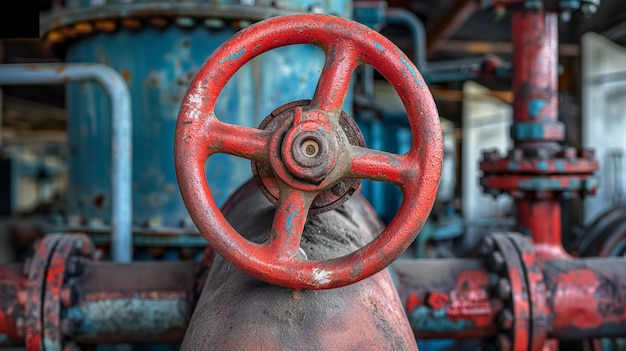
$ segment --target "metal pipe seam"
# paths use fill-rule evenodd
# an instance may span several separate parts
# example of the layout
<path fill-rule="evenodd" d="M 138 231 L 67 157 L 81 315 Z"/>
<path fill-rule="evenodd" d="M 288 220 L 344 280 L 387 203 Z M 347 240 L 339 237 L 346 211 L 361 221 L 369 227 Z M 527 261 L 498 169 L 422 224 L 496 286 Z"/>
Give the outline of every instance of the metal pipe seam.
<path fill-rule="evenodd" d="M 6 64 L 0 65 L 0 85 L 66 84 L 70 82 L 91 81 L 98 83 L 110 98 L 112 114 L 111 133 L 112 148 L 111 153 L 111 181 L 112 201 L 111 205 L 112 251 L 113 260 L 117 262 L 130 262 L 132 258 L 132 191 L 131 177 L 132 167 L 132 129 L 130 92 L 121 75 L 110 67 L 101 64 L 83 63 L 47 63 L 43 64 Z"/>

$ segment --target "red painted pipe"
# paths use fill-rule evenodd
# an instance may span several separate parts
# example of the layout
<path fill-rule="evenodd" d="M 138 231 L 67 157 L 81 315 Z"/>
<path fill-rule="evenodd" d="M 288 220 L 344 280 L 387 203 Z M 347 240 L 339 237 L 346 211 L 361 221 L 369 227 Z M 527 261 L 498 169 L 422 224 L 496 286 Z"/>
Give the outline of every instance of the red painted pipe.
<path fill-rule="evenodd" d="M 556 122 L 558 117 L 558 33 L 558 15 L 554 13 L 548 13 L 540 11 L 515 11 L 512 16 L 512 26 L 514 53 L 513 90 L 515 98 L 513 103 L 515 122 Z"/>
<path fill-rule="evenodd" d="M 511 289 L 500 285 L 497 279 L 492 280 L 489 271 L 484 268 L 481 259 L 448 259 L 444 260 L 401 260 L 393 264 L 400 297 L 403 302 L 416 339 L 481 339 L 495 337 L 502 331 L 509 329 L 514 319 L 520 320 L 520 316 L 502 314 L 502 307 Z M 626 260 L 622 258 L 597 259 L 571 259 L 543 260 L 543 279 L 549 293 L 543 294 L 549 313 L 547 329 L 549 338 L 564 340 L 577 340 L 602 337 L 616 337 L 626 335 L 626 266 Z"/>
<path fill-rule="evenodd" d="M 546 194 L 549 199 L 539 199 L 526 197 L 517 201 L 517 220 L 519 225 L 529 231 L 533 237 L 533 243 L 538 257 L 543 258 L 568 258 L 569 256 L 563 248 L 561 232 L 561 207 L 555 193 Z"/>
<path fill-rule="evenodd" d="M 626 333 L 626 258 L 597 258 L 595 259 L 557 260 L 544 262 L 545 283 L 551 294 L 546 295 L 553 317 L 549 336 L 563 340 L 605 337 L 623 337 Z"/>

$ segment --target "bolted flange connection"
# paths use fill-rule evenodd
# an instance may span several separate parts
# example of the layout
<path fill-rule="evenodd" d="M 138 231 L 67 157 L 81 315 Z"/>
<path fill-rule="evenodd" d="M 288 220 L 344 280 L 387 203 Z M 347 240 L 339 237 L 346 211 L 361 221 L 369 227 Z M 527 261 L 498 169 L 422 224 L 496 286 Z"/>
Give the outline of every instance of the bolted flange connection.
<path fill-rule="evenodd" d="M 478 254 L 484 259 L 489 270 L 497 275 L 498 281 L 493 288 L 493 294 L 501 299 L 503 307 L 498 316 L 501 332 L 497 338 L 498 346 L 502 348 L 504 344 L 509 345 L 506 349 L 519 350 L 540 350 L 547 337 L 548 314 L 545 297 L 546 291 L 543 272 L 532 244 L 525 238 L 516 233 L 495 233 L 487 236 L 483 239 Z M 530 335 L 530 339 L 522 335 Z"/>

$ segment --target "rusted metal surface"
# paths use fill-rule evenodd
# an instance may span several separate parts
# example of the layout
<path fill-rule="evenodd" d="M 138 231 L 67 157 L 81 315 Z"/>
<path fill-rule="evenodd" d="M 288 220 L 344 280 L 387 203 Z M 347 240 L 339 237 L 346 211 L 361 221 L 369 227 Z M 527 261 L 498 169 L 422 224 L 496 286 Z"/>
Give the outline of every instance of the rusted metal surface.
<path fill-rule="evenodd" d="M 440 260 L 398 260 L 391 265 L 398 290 L 416 339 L 445 338 L 459 339 L 464 338 L 486 338 L 495 335 L 499 329 L 498 315 L 502 309 L 502 302 L 492 296 L 493 280 L 483 266 L 481 260 L 475 259 L 444 259 Z"/>
<path fill-rule="evenodd" d="M 558 119 L 558 13 L 539 8 L 513 8 L 512 21 L 513 45 L 515 49 L 513 85 L 514 99 L 514 123 L 510 132 L 516 146 L 505 157 L 496 152 L 486 152 L 480 166 L 484 174 L 480 181 L 486 192 L 495 195 L 505 193 L 514 197 L 516 204 L 518 229 L 532 236 L 537 255 L 543 258 L 563 258 L 568 256 L 563 248 L 561 233 L 561 199 L 571 199 L 595 194 L 598 184 L 593 172 L 598 170 L 598 162 L 591 150 L 577 150 L 571 147 L 563 148 L 556 143 L 564 140 L 564 126 Z M 495 5 L 504 7 L 510 3 L 496 0 Z"/>
<path fill-rule="evenodd" d="M 43 350 L 42 332 L 43 328 L 43 318 L 44 320 L 43 309 L 46 274 L 50 259 L 56 247 L 61 240 L 62 235 L 56 234 L 45 236 L 35 246 L 35 253 L 27 267 L 26 278 L 27 276 L 26 289 L 26 298 L 24 311 L 25 315 L 25 341 L 27 350 L 32 351 Z"/>
<path fill-rule="evenodd" d="M 278 350 L 292 349 L 307 350 L 418 350 L 413 336 L 401 303 L 388 271 L 384 270 L 360 282 L 340 288 L 317 291 L 288 289 L 264 282 L 244 273 L 218 255 L 214 262 L 184 339 L 181 350 L 215 349 L 220 350 L 245 350 L 249 349 Z M 310 217 L 302 236 L 302 248 L 309 259 L 326 260 L 343 255 L 371 240 L 381 228 L 382 224 L 365 200 L 356 195 L 337 209 Z M 244 186 L 233 196 L 241 200 L 230 203 L 225 213 L 229 221 L 245 237 L 254 242 L 263 242 L 271 233 L 273 212 L 278 210 L 253 186 Z"/>
<path fill-rule="evenodd" d="M 530 344 L 528 350 L 538 351 L 545 350 L 547 339 L 547 334 L 549 325 L 550 311 L 547 305 L 546 297 L 549 293 L 544 280 L 543 264 L 539 258 L 546 256 L 540 254 L 541 248 L 533 245 L 531 241 L 526 238 L 516 234 L 507 234 L 507 238 L 515 248 L 522 264 L 524 268 L 524 273 L 528 288 L 528 298 L 530 308 L 529 327 Z M 523 295 L 516 298 L 523 298 Z"/>
<path fill-rule="evenodd" d="M 359 187 L 361 182 L 360 179 L 345 179 L 340 181 L 331 188 L 317 194 L 311 205 L 309 212 L 310 215 L 328 211 L 337 207 L 349 199 L 352 195 Z M 273 204 L 278 205 L 280 201 L 278 181 L 269 166 L 259 162 L 252 161 L 252 172 L 258 185 L 263 193 Z M 298 108 L 303 108 L 309 106 L 311 100 L 303 100 L 290 103 L 275 110 L 259 124 L 259 129 L 266 130 L 275 131 L 282 126 L 291 122 Z M 347 137 L 350 144 L 362 147 L 365 146 L 364 138 L 354 120 L 348 116 L 345 112 L 342 112 L 339 122 Z M 311 164 L 312 171 L 320 169 L 321 164 Z M 325 148 L 321 148 L 322 152 L 329 153 Z M 328 155 L 320 155 L 325 158 Z"/>
<path fill-rule="evenodd" d="M 72 297 L 66 295 L 71 293 L 70 287 L 65 286 L 66 280 L 72 273 L 76 274 L 74 267 L 68 267 L 76 263 L 68 261 L 83 256 L 89 256 L 93 254 L 94 249 L 87 237 L 83 235 L 62 235 L 59 240 L 50 259 L 46 272 L 45 283 L 45 291 L 43 292 L 42 323 L 42 337 L 45 350 L 61 350 L 63 347 L 63 338 L 61 326 L 61 301 L 63 296 L 65 301 L 71 303 Z"/>
<path fill-rule="evenodd" d="M 558 15 L 554 13 L 548 13 L 541 11 L 515 11 L 512 15 L 512 31 L 515 54 L 514 61 L 514 75 L 513 92 L 515 96 L 514 105 L 515 122 L 522 123 L 540 122 L 543 124 L 558 123 Z M 561 140 L 563 135 L 555 135 L 556 140 Z"/>
<path fill-rule="evenodd" d="M 340 1 L 308 2 L 296 1 L 266 2 L 254 4 L 237 4 L 227 0 L 183 2 L 174 2 L 161 0 L 139 1 L 133 0 L 120 3 L 114 0 L 105 0 L 95 3 L 81 1 L 68 2 L 65 7 L 56 7 L 41 18 L 40 32 L 42 37 L 57 42 L 88 35 L 96 31 L 114 31 L 120 25 L 128 28 L 139 29 L 144 23 L 160 27 L 175 24 L 185 28 L 208 20 L 205 25 L 209 27 L 219 21 L 247 22 L 262 20 L 266 18 L 306 11 L 330 13 L 345 17 L 351 17 L 351 1 Z"/>
<path fill-rule="evenodd" d="M 624 258 L 605 258 L 595 259 L 557 260 L 544 262 L 547 287 L 552 293 L 547 296 L 548 304 L 554 313 L 551 328 L 549 335 L 559 339 L 578 339 L 598 337 L 623 337 L 626 333 L 626 271 Z"/>
<path fill-rule="evenodd" d="M 535 199 L 520 201 L 518 203 L 518 223 L 530 233 L 534 233 L 534 245 L 538 255 L 544 258 L 565 258 L 569 256 L 565 251 L 563 247 L 561 235 L 562 230 L 561 225 L 561 207 L 558 199 L 552 198 L 546 199 Z"/>
<path fill-rule="evenodd" d="M 200 292 L 199 284 L 204 284 L 212 259 L 211 254 L 206 255 L 202 262 L 150 262 L 127 264 L 94 261 L 94 246 L 85 235 L 54 234 L 46 236 L 36 244 L 35 253 L 27 265 L 7 265 L 0 267 L 0 345 L 26 345 L 27 350 L 61 350 L 70 345 L 68 341 L 91 345 L 106 343 L 176 343 L 182 340 L 188 322 Z"/>
<path fill-rule="evenodd" d="M 73 265 L 72 258 L 83 256 L 90 256 L 93 252 L 93 247 L 86 235 L 72 235 L 52 234 L 41 239 L 35 246 L 35 253 L 31 260 L 25 275 L 26 285 L 24 306 L 25 339 L 27 350 L 61 350 L 63 346 L 63 338 L 61 326 L 61 301 L 63 297 L 67 298 L 67 290 L 63 291 L 67 279 L 75 269 Z"/>
<path fill-rule="evenodd" d="M 493 242 L 491 251 L 488 256 L 488 262 L 491 270 L 499 274 L 501 279 L 507 279 L 510 283 L 510 296 L 504 296 L 503 299 L 505 306 L 501 314 L 502 328 L 502 332 L 499 336 L 501 344 L 504 339 L 511 345 L 511 350 L 519 351 L 526 350 L 531 350 L 536 351 L 536 348 L 531 348 L 531 341 L 534 337 L 531 330 L 531 317 L 533 312 L 530 297 L 532 293 L 532 288 L 527 280 L 525 268 L 520 256 L 517 252 L 516 248 L 509 240 L 508 236 L 502 235 L 493 235 L 486 238 L 484 244 Z M 543 340 L 539 341 L 543 344 Z"/>
<path fill-rule="evenodd" d="M 320 15 L 294 15 L 265 20 L 243 30 L 217 49 L 197 74 L 184 99 L 178 119 L 175 141 L 176 171 L 184 201 L 197 227 L 216 251 L 245 272 L 258 278 L 278 285 L 301 289 L 327 289 L 354 283 L 383 269 L 409 246 L 421 228 L 433 204 L 441 168 L 442 150 L 441 131 L 434 101 L 419 73 L 403 53 L 384 37 L 362 25 L 342 18 Z M 218 121 L 214 112 L 215 102 L 222 88 L 239 68 L 254 57 L 275 48 L 294 44 L 314 44 L 326 52 L 326 62 L 310 105 L 295 112 L 292 123 L 274 132 L 231 125 Z M 405 195 L 398 214 L 378 237 L 357 251 L 332 260 L 315 262 L 299 257 L 299 245 L 309 209 L 317 193 L 330 189 L 340 181 L 348 178 L 362 178 L 392 183 L 400 187 Z M 204 164 L 207 158 L 216 153 L 226 153 L 270 165 L 277 176 L 280 198 L 272 235 L 266 243 L 253 243 L 241 237 L 222 216 L 206 183 Z M 407 155 L 395 155 L 351 145 L 339 122 L 352 71 L 363 62 L 372 65 L 394 85 L 406 107 L 412 132 L 413 144 Z M 296 137 L 313 132 L 303 140 L 314 144 L 310 155 L 303 144 L 288 148 L 282 142 L 284 133 Z M 321 170 L 311 173 L 311 167 L 296 161 L 300 156 L 324 163 Z"/>
<path fill-rule="evenodd" d="M 400 260 L 392 265 L 395 275 L 400 296 L 405 306 L 413 331 L 418 339 L 449 339 L 480 338 L 486 340 L 494 340 L 498 348 L 518 351 L 535 350 L 558 350 L 556 340 L 581 340 L 593 337 L 613 337 L 626 335 L 626 277 L 625 262 L 624 258 L 598 259 L 542 258 L 535 249 L 531 240 L 516 233 L 496 233 L 485 238 L 480 247 L 481 259 L 429 260 Z M 464 307 L 455 309 L 455 305 Z"/>

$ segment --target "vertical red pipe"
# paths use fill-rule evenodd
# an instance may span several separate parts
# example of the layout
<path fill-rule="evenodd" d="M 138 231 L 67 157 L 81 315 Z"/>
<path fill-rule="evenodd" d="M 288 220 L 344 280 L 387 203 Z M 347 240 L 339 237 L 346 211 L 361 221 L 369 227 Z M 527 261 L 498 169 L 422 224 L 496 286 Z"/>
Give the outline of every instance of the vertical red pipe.
<path fill-rule="evenodd" d="M 512 18 L 512 25 L 514 52 L 514 74 L 513 78 L 514 100 L 514 119 L 516 123 L 556 122 L 558 117 L 558 18 L 556 13 L 549 13 L 541 11 L 515 11 Z"/>
<path fill-rule="evenodd" d="M 534 241 L 534 246 L 538 257 L 546 259 L 555 258 L 565 258 L 570 256 L 563 250 L 561 234 L 562 230 L 561 225 L 561 207 L 555 193 L 550 193 L 548 199 L 525 198 L 517 201 L 517 220 L 519 225 L 527 230 L 532 234 Z"/>
<path fill-rule="evenodd" d="M 513 44 L 515 49 L 513 86 L 514 92 L 514 136 L 516 146 L 523 148 L 530 158 L 541 160 L 543 154 L 547 156 L 556 146 L 555 141 L 563 140 L 563 127 L 558 121 L 558 18 L 556 13 L 537 11 L 515 11 L 512 20 Z M 530 232 L 536 245 L 538 257 L 546 258 L 567 257 L 561 243 L 561 208 L 556 192 L 537 193 L 528 193 L 517 201 L 518 224 Z M 534 135 L 530 138 L 522 138 L 521 135 Z"/>

